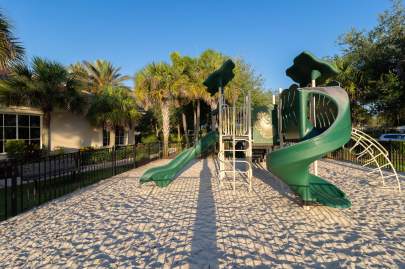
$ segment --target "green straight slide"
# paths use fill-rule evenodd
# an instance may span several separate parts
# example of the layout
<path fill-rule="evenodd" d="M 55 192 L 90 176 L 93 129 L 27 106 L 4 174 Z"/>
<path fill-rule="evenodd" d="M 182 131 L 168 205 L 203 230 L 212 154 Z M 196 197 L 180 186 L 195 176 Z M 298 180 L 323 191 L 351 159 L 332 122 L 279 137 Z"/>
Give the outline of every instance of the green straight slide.
<path fill-rule="evenodd" d="M 285 101 L 294 102 L 295 111 L 290 112 L 283 117 L 283 129 L 287 129 L 286 135 L 291 134 L 292 138 L 299 142 L 290 146 L 271 152 L 267 157 L 267 168 L 274 174 L 290 186 L 290 188 L 300 196 L 304 202 L 313 202 L 337 208 L 347 208 L 351 206 L 351 202 L 339 188 L 322 178 L 309 173 L 309 168 L 310 164 L 326 155 L 326 154 L 339 148 L 348 142 L 351 136 L 351 124 L 349 99 L 345 91 L 339 87 L 316 87 L 312 88 L 292 89 L 285 91 Z M 309 120 L 309 102 L 315 98 L 315 103 L 316 127 L 313 126 Z"/>
<path fill-rule="evenodd" d="M 188 148 L 183 151 L 166 165 L 155 167 L 149 169 L 144 173 L 140 179 L 141 184 L 152 181 L 154 181 L 158 187 L 166 187 L 174 180 L 176 176 L 183 168 L 187 166 L 189 162 L 197 157 L 201 154 L 206 152 L 211 149 L 212 149 L 218 140 L 218 133 L 214 131 L 209 133 L 198 141 L 195 146 Z"/>

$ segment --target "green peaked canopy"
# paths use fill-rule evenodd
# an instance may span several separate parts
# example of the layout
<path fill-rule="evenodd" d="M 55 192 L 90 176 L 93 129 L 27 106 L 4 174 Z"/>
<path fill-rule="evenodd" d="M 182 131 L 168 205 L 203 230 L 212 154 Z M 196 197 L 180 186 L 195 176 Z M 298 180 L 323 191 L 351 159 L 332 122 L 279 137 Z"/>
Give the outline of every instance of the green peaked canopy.
<path fill-rule="evenodd" d="M 224 88 L 227 84 L 227 83 L 233 79 L 234 75 L 233 70 L 236 66 L 230 58 L 223 63 L 221 67 L 209 75 L 207 79 L 203 83 L 208 89 L 211 94 L 215 93 L 220 88 Z"/>
<path fill-rule="evenodd" d="M 301 86 L 305 86 L 312 82 L 310 80 L 322 79 L 323 81 L 339 73 L 339 70 L 332 64 L 326 61 L 319 59 L 315 56 L 309 52 L 305 51 L 294 58 L 294 64 L 286 70 L 286 75 L 296 82 L 300 84 Z"/>

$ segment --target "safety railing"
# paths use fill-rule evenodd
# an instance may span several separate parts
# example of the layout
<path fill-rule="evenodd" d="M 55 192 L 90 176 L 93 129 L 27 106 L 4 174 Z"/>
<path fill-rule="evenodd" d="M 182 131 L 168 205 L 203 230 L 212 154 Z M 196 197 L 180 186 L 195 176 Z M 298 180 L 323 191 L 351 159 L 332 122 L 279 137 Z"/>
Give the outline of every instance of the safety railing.
<path fill-rule="evenodd" d="M 344 147 L 327 155 L 327 157 L 337 160 L 349 161 L 363 166 L 369 169 L 368 175 L 377 174 L 381 181 L 382 187 L 389 188 L 394 184 L 397 190 L 401 191 L 401 181 L 396 171 L 405 171 L 405 143 L 403 142 L 396 143 L 392 142 L 379 142 L 367 134 L 357 129 L 353 128 L 352 131 L 352 140 Z"/>
<path fill-rule="evenodd" d="M 108 148 L 95 149 L 41 157 L 34 160 L 18 160 L 8 159 L 0 161 L 0 220 L 4 220 L 46 202 L 95 183 L 107 178 L 130 170 L 162 157 L 162 147 L 160 143 L 152 143 L 150 144 L 143 144 L 123 146 Z M 173 157 L 183 149 L 183 145 L 179 143 L 169 144 L 169 157 Z"/>

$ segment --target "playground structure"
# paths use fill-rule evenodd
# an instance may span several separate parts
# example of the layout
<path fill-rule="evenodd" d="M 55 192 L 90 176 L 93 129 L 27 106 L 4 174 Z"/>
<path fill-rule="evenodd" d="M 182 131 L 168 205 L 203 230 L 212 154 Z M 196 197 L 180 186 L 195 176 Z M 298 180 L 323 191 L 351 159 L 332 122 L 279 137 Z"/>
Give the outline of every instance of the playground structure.
<path fill-rule="evenodd" d="M 363 157 L 368 158 L 364 162 L 363 167 L 368 167 L 372 170 L 367 174 L 377 174 L 380 176 L 383 189 L 384 188 L 394 188 L 401 192 L 401 186 L 399 178 L 395 168 L 388 156 L 388 151 L 377 141 L 371 137 L 367 134 L 355 128 L 352 128 L 352 140 L 356 143 L 349 149 L 350 153 L 354 154 L 358 160 Z M 396 184 L 396 187 L 387 186 L 387 179 L 393 179 Z"/>
<path fill-rule="evenodd" d="M 251 114 L 251 99 L 250 94 L 244 97 L 243 105 L 237 106 L 234 99 L 231 107 L 227 104 L 224 97 L 222 88 L 221 87 L 219 97 L 219 150 L 218 155 L 219 165 L 218 178 L 221 186 L 223 186 L 223 181 L 227 178 L 229 173 L 232 175 L 233 183 L 233 189 L 235 192 L 236 186 L 236 179 L 238 174 L 242 179 L 246 179 L 249 187 L 249 191 L 252 191 L 252 141 Z M 237 158 L 236 153 L 242 153 L 245 158 Z M 238 144 L 242 147 L 237 148 Z"/>
<path fill-rule="evenodd" d="M 217 132 L 214 131 L 209 133 L 204 137 L 198 141 L 197 141 L 195 145 L 183 151 L 167 164 L 162 166 L 154 167 L 148 170 L 144 173 L 140 179 L 140 184 L 152 181 L 159 187 L 167 187 L 170 183 L 183 168 L 192 160 L 198 157 L 203 153 L 208 151 L 214 147 L 218 139 Z"/>
<path fill-rule="evenodd" d="M 236 105 L 237 97 L 233 96 L 231 105 L 228 104 L 224 95 L 224 89 L 228 82 L 234 77 L 233 70 L 235 65 L 231 60 L 227 60 L 221 67 L 210 75 L 204 82 L 204 84 L 210 92 L 218 93 L 218 124 L 219 142 L 218 161 L 219 163 L 218 178 L 220 186 L 223 186 L 225 180 L 230 178 L 232 179 L 233 191 L 235 191 L 237 179 L 242 179 L 241 183 L 247 183 L 250 192 L 252 189 L 252 139 L 251 98 L 250 93 L 243 97 L 243 101 L 241 105 Z"/>
<path fill-rule="evenodd" d="M 267 168 L 276 176 L 283 181 L 296 193 L 300 196 L 305 205 L 309 203 L 317 203 L 333 207 L 346 208 L 351 206 L 351 202 L 339 188 L 317 175 L 317 160 L 347 143 L 350 139 L 351 133 L 351 125 L 349 101 L 347 94 L 343 89 L 337 86 L 327 87 L 316 87 L 316 80 L 325 81 L 330 77 L 337 74 L 337 70 L 330 64 L 315 57 L 307 52 L 303 52 L 294 59 L 294 65 L 287 69 L 286 74 L 300 85 L 294 84 L 288 89 L 281 92 L 279 100 L 277 118 L 278 139 L 280 148 L 269 153 L 266 158 Z M 309 173 L 309 167 L 313 162 L 314 166 L 313 173 Z M 284 147 L 285 142 L 290 146 Z"/>
<path fill-rule="evenodd" d="M 318 87 L 315 82 L 325 83 L 339 71 L 328 62 L 318 59 L 308 52 L 303 52 L 294 59 L 294 63 L 285 73 L 299 85 L 294 84 L 280 93 L 278 105 L 274 102 L 267 107 L 252 109 L 250 92 L 237 101 L 237 96 L 230 101 L 225 98 L 224 89 L 234 76 L 233 70 L 235 66 L 231 60 L 227 60 L 220 68 L 207 77 L 204 83 L 211 94 L 218 94 L 217 124 L 218 128 L 196 142 L 194 146 L 181 152 L 177 157 L 166 165 L 149 169 L 140 179 L 141 184 L 152 180 L 160 187 L 167 186 L 186 165 L 201 154 L 213 149 L 218 141 L 218 179 L 221 187 L 227 179 L 232 179 L 232 188 L 235 193 L 237 179 L 247 184 L 250 192 L 252 188 L 252 159 L 254 150 L 265 150 L 267 167 L 270 172 L 288 185 L 294 192 L 300 196 L 305 205 L 314 203 L 339 208 L 347 208 L 351 206 L 350 200 L 337 186 L 318 176 L 317 161 L 329 153 L 343 146 L 352 138 L 355 142 L 350 151 L 359 158 L 369 157 L 364 166 L 374 165 L 370 173 L 378 173 L 381 177 L 384 188 L 387 179 L 394 178 L 397 183 L 397 190 L 401 190 L 400 182 L 394 167 L 388 157 L 387 151 L 375 140 L 366 134 L 356 129 L 351 129 L 350 104 L 347 92 L 334 82 L 326 86 Z M 391 173 L 387 175 L 386 168 L 391 169 Z M 274 150 L 273 146 L 278 144 L 278 149 Z M 311 164 L 313 168 L 310 174 Z"/>
<path fill-rule="evenodd" d="M 282 128 L 280 132 L 284 137 L 284 141 L 297 142 L 290 146 L 281 148 L 270 153 L 267 157 L 267 166 L 270 171 L 290 186 L 302 199 L 305 203 L 314 202 L 333 207 L 345 208 L 352 205 L 346 196 L 339 188 L 314 174 L 309 173 L 310 164 L 345 144 L 350 140 L 351 130 L 349 103 L 348 97 L 345 91 L 339 87 L 300 88 L 294 86 L 283 92 L 281 96 L 284 105 L 281 109 L 282 121 Z M 312 108 L 316 111 L 316 119 L 309 117 Z"/>

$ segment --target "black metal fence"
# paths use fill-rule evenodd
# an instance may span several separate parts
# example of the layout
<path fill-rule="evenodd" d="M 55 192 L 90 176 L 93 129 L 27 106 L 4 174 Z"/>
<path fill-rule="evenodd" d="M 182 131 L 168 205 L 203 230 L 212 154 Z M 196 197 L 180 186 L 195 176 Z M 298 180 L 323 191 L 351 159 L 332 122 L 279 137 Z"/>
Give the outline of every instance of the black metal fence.
<path fill-rule="evenodd" d="M 162 146 L 158 143 L 151 144 L 142 144 L 92 150 L 42 157 L 38 159 L 34 160 L 17 161 L 13 160 L 4 160 L 0 161 L 0 220 L 4 220 L 51 200 L 62 196 L 73 191 L 95 183 L 101 180 L 124 172 L 162 157 Z M 183 146 L 181 143 L 169 144 L 169 157 L 172 157 L 182 150 Z"/>
<path fill-rule="evenodd" d="M 378 141 L 388 152 L 388 157 L 391 161 L 393 165 L 398 172 L 405 172 L 405 142 L 389 141 Z M 342 161 L 349 161 L 361 165 L 365 164 L 371 157 L 366 155 L 358 159 L 355 154 L 353 154 L 348 150 L 354 145 L 355 141 L 351 141 L 343 147 L 333 152 L 329 153 L 326 157 L 332 159 Z M 385 163 L 384 157 L 380 155 L 377 159 L 379 163 Z M 357 150 L 361 150 L 360 148 Z"/>

